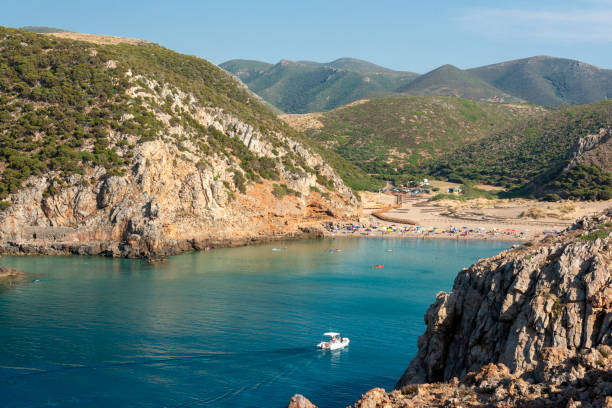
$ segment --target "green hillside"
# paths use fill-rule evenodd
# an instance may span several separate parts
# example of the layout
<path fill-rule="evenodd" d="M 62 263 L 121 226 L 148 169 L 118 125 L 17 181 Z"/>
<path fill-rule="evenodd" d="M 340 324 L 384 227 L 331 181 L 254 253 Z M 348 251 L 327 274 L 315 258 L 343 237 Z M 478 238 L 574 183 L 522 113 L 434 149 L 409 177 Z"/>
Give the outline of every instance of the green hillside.
<path fill-rule="evenodd" d="M 464 179 L 499 185 L 514 189 L 514 193 L 521 195 L 530 194 L 540 195 L 546 192 L 553 192 L 562 197 L 594 199 L 612 198 L 612 170 L 609 166 L 609 158 L 603 157 L 599 160 L 591 160 L 581 163 L 568 173 L 562 174 L 561 171 L 568 163 L 569 154 L 581 137 L 600 133 L 600 129 L 609 129 L 612 125 L 612 100 L 604 102 L 565 107 L 530 119 L 460 148 L 436 160 L 429 169 L 432 174 L 454 180 Z M 610 155 L 609 150 L 601 150 L 601 154 Z M 609 148 L 606 143 L 597 148 Z M 596 149 L 589 154 L 597 156 Z"/>
<path fill-rule="evenodd" d="M 398 91 L 414 95 L 427 95 L 456 96 L 480 101 L 499 102 L 521 102 L 518 98 L 513 97 L 494 87 L 468 71 L 461 70 L 451 65 L 445 65 L 432 71 L 420 76 L 405 86 L 398 89 Z"/>
<path fill-rule="evenodd" d="M 361 99 L 387 95 L 414 79 L 418 74 L 391 71 L 375 72 L 358 72 L 339 68 L 325 64 L 306 62 L 302 63 L 284 60 L 262 72 L 263 64 L 254 64 L 251 60 L 247 63 L 238 63 L 231 61 L 221 64 L 222 68 L 239 76 L 244 83 L 254 92 L 273 105 L 288 113 L 303 113 L 329 110 L 352 102 Z M 364 70 L 364 64 L 359 64 L 340 61 L 337 65 L 348 66 L 360 66 L 354 69 Z"/>
<path fill-rule="evenodd" d="M 429 160 L 439 157 L 460 147 L 469 142 L 476 141 L 539 112 L 541 108 L 478 102 L 466 99 L 450 97 L 418 96 L 397 96 L 370 100 L 364 103 L 336 109 L 322 114 L 317 119 L 323 124 L 323 128 L 306 130 L 306 135 L 328 147 L 368 173 L 384 178 L 388 178 L 393 175 L 422 172 Z"/>
<path fill-rule="evenodd" d="M 612 70 L 606 70 L 578 61 L 568 59 L 538 56 L 519 60 L 505 62 L 467 70 L 485 81 L 509 94 L 535 104 L 546 106 L 569 104 L 578 104 L 601 101 L 612 97 Z"/>
<path fill-rule="evenodd" d="M 277 178 L 281 166 L 296 172 L 318 174 L 316 169 L 308 167 L 301 156 L 284 147 L 279 135 L 299 136 L 268 109 L 253 100 L 252 94 L 225 72 L 213 64 L 199 58 L 183 55 L 151 43 L 107 45 L 87 43 L 0 27 L 0 200 L 17 191 L 30 175 L 53 174 L 51 194 L 72 176 L 82 176 L 93 167 L 103 167 L 106 175 L 122 175 L 128 170 L 135 146 L 146 141 L 159 140 L 175 144 L 179 151 L 187 151 L 200 157 L 199 165 L 208 166 L 207 157 L 223 155 L 235 162 L 235 182 L 237 186 L 264 178 Z M 269 143 L 279 148 L 274 158 L 256 156 L 241 142 L 212 127 L 204 127 L 196 120 L 197 110 L 205 107 L 218 108 L 259 130 Z M 341 167 L 351 165 L 336 157 L 335 164 Z M 170 127 L 179 127 L 184 130 L 178 133 L 170 131 Z"/>
<path fill-rule="evenodd" d="M 231 60 L 220 65 L 220 67 L 240 78 L 242 82 L 246 83 L 257 78 L 273 66 L 274 65 L 269 63 L 251 60 Z"/>

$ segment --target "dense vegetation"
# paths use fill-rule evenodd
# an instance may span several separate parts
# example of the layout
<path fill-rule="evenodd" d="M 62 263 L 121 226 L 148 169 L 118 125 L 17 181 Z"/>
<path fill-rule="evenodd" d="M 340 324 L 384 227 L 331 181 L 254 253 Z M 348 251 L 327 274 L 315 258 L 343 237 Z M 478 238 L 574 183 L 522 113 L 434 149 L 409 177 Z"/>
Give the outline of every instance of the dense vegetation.
<path fill-rule="evenodd" d="M 311 129 L 306 132 L 307 136 L 327 146 L 366 172 L 382 179 L 390 180 L 397 176 L 422 174 L 426 168 L 425 163 L 446 153 L 453 151 L 468 142 L 477 140 L 526 118 L 541 110 L 537 108 L 516 108 L 509 105 L 482 103 L 460 98 L 446 97 L 411 96 L 374 99 L 364 103 L 346 107 L 327 112 L 319 119 L 325 126 L 319 129 Z"/>
<path fill-rule="evenodd" d="M 561 199 L 598 200 L 607 200 L 612 199 L 612 174 L 608 171 L 602 170 L 599 166 L 592 164 L 578 164 L 567 172 L 561 175 L 544 185 L 544 189 L 551 191 L 544 198 L 554 201 Z"/>
<path fill-rule="evenodd" d="M 0 182 L 0 199 L 17 190 L 28 176 L 51 170 L 58 170 L 65 174 L 83 173 L 83 166 L 90 162 L 101 165 L 112 171 L 119 171 L 126 158 L 118 155 L 117 150 L 109 145 L 109 131 L 112 123 L 116 124 L 123 111 L 110 107 L 125 104 L 124 91 L 128 85 L 126 81 L 114 81 L 111 71 L 103 69 L 103 63 L 111 58 L 103 49 L 95 55 L 84 47 L 71 47 L 69 43 L 44 36 L 0 28 L 1 47 L 0 64 L 0 159 L 5 165 Z M 146 115 L 140 115 L 137 119 L 124 126 L 151 132 L 150 126 L 156 124 Z M 86 142 L 93 143 L 93 148 L 89 151 L 82 149 Z"/>
<path fill-rule="evenodd" d="M 484 103 L 453 97 L 392 97 L 371 100 L 367 102 L 333 110 L 313 117 L 323 124 L 322 128 L 312 127 L 305 132 L 307 137 L 333 150 L 371 176 L 400 185 L 427 175 L 464 184 L 463 198 L 476 197 L 489 197 L 493 194 L 472 187 L 475 182 L 503 186 L 509 190 L 501 196 L 532 196 L 553 200 L 565 199 L 604 200 L 612 197 L 612 173 L 609 142 L 587 153 L 576 166 L 564 171 L 569 163 L 569 156 L 580 138 L 599 133 L 600 128 L 612 128 L 612 101 L 565 107 L 550 111 L 537 107 Z M 363 184 L 369 189 L 377 188 L 380 184 L 370 182 Z"/>
<path fill-rule="evenodd" d="M 554 191 L 559 197 L 592 198 L 602 199 L 606 197 L 609 184 L 610 168 L 601 169 L 596 164 L 578 166 L 562 176 L 561 171 L 568 163 L 568 156 L 579 138 L 592 134 L 597 134 L 600 129 L 612 126 L 612 101 L 605 102 L 567 107 L 535 117 L 463 147 L 440 158 L 431 164 L 429 172 L 436 176 L 444 177 L 452 181 L 466 179 L 503 186 L 521 195 L 538 194 L 545 190 Z"/>
<path fill-rule="evenodd" d="M 282 61 L 275 65 L 266 67 L 265 63 L 237 60 L 229 61 L 219 66 L 235 74 L 254 92 L 273 105 L 287 113 L 302 113 L 329 110 L 360 99 L 386 95 L 414 79 L 418 74 L 406 72 L 399 72 L 381 68 L 378 72 L 375 65 L 356 60 L 344 59 L 326 64 L 321 64 L 310 62 L 302 62 Z"/>
<path fill-rule="evenodd" d="M 566 164 L 567 154 L 579 138 L 586 135 L 598 133 L 600 128 L 612 125 L 612 100 L 601 103 L 568 107 L 547 113 L 503 130 L 483 139 L 467 145 L 439 159 L 432 167 L 433 174 L 443 176 L 449 179 L 470 179 L 511 188 L 527 183 L 548 171 L 558 169 Z"/>
<path fill-rule="evenodd" d="M 208 106 L 222 109 L 253 126 L 274 146 L 281 148 L 280 133 L 295 137 L 295 132 L 257 101 L 251 93 L 214 65 L 199 58 L 182 55 L 154 44 L 137 44 L 97 45 L 0 27 L 0 201 L 19 189 L 28 177 L 53 171 L 56 178 L 49 186 L 51 195 L 71 175 L 85 175 L 88 167 L 105 166 L 107 175 L 123 174 L 131 161 L 135 145 L 149 140 L 162 139 L 175 143 L 180 151 L 188 151 L 199 156 L 198 166 L 208 166 L 208 156 L 224 155 L 235 162 L 234 185 L 243 192 L 245 182 L 263 179 L 277 179 L 279 165 L 294 173 L 318 173 L 317 169 L 309 168 L 301 156 L 291 151 L 273 158 L 257 157 L 241 142 L 212 127 L 203 127 L 194 117 L 194 109 Z M 172 134 L 167 126 L 159 119 L 160 115 L 170 115 L 170 126 L 182 126 L 186 131 L 182 135 Z"/>

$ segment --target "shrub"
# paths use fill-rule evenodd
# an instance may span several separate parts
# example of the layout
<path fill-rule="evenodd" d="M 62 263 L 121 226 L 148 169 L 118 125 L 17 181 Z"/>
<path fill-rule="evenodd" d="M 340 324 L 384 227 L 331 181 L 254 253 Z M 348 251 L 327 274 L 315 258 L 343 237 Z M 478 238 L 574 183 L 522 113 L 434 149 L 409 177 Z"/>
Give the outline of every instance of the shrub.
<path fill-rule="evenodd" d="M 292 195 L 298 197 L 302 196 L 301 195 L 298 191 L 288 188 L 287 185 L 283 184 L 278 184 L 274 183 L 273 186 L 273 190 L 272 192 L 275 197 L 280 198 L 286 195 Z"/>

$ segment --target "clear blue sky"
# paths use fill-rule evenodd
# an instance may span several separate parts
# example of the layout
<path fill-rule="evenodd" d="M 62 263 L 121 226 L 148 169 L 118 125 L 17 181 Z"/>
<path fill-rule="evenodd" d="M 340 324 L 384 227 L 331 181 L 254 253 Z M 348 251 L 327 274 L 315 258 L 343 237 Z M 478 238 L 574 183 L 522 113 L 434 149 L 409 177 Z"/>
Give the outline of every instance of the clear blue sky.
<path fill-rule="evenodd" d="M 498 2 L 475 0 L 462 1 L 356 0 L 249 0 L 201 0 L 96 0 L 6 0 L 2 6 L 0 25 L 15 27 L 26 25 L 46 25 L 81 32 L 142 38 L 181 52 L 200 56 L 218 64 L 230 59 L 239 58 L 276 62 L 281 59 L 327 61 L 346 56 L 364 59 L 390 68 L 423 73 L 446 63 L 465 68 L 536 55 L 549 55 L 577 59 L 605 68 L 612 68 L 612 0 L 575 0 Z"/>

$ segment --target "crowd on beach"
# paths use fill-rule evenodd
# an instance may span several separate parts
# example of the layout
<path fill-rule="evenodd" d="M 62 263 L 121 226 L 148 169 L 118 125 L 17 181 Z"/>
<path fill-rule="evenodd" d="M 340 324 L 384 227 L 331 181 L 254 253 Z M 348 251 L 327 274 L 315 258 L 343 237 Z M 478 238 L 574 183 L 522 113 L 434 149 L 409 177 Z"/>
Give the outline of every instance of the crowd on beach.
<path fill-rule="evenodd" d="M 412 225 L 380 224 L 376 225 L 372 224 L 352 224 L 344 227 L 336 226 L 332 228 L 332 234 L 340 236 L 400 237 L 431 238 L 477 239 L 506 240 L 517 241 L 538 238 L 548 234 L 557 234 L 561 232 L 563 228 L 556 226 L 546 231 L 536 231 L 522 230 L 515 228 L 496 228 L 486 229 L 482 227 L 456 226 L 445 227 Z"/>

